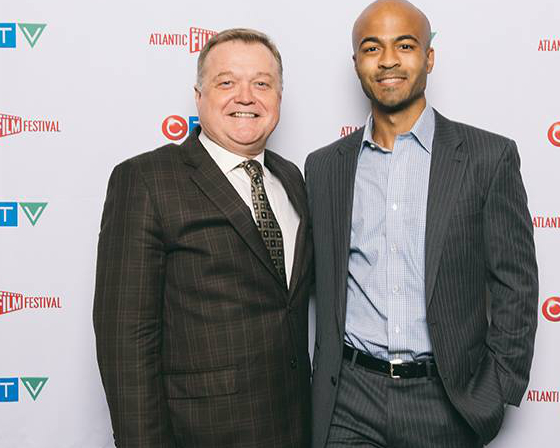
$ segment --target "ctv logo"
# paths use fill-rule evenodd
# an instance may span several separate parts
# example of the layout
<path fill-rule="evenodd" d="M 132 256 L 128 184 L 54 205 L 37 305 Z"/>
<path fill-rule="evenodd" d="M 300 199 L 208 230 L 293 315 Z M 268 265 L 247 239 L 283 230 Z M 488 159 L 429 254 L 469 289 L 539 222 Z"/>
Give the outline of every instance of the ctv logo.
<path fill-rule="evenodd" d="M 546 319 L 552 322 L 560 322 L 560 297 L 551 297 L 545 301 L 542 307 L 543 314 Z"/>
<path fill-rule="evenodd" d="M 189 47 L 190 53 L 195 53 L 200 51 L 212 36 L 217 35 L 216 31 L 209 30 L 195 27 L 191 27 L 189 31 L 189 35 L 182 33 L 150 33 L 149 45 L 156 46 L 174 46 Z"/>
<path fill-rule="evenodd" d="M 20 293 L 4 291 L 0 291 L 0 315 L 22 310 L 25 309 L 49 309 L 53 308 L 58 309 L 62 309 L 60 297 L 29 296 L 25 296 Z"/>
<path fill-rule="evenodd" d="M 5 137 L 11 135 L 18 134 L 22 132 L 33 133 L 39 132 L 54 133 L 61 133 L 60 124 L 57 120 L 24 120 L 22 117 L 0 113 L 0 137 Z"/>
<path fill-rule="evenodd" d="M 42 34 L 47 24 L 27 23 L 18 23 L 18 27 L 30 46 L 33 48 Z M 16 48 L 17 44 L 16 23 L 0 23 L 0 48 Z"/>
<path fill-rule="evenodd" d="M 0 403 L 5 402 L 17 402 L 20 400 L 19 393 L 19 382 L 21 382 L 33 400 L 34 402 L 37 399 L 49 378 L 47 377 L 11 377 L 7 378 L 0 378 Z"/>
<path fill-rule="evenodd" d="M 0 227 L 18 227 L 18 202 L 0 202 Z M 24 214 L 32 225 L 35 226 L 46 207 L 48 203 L 46 202 L 20 202 L 19 204 Z"/>
<path fill-rule="evenodd" d="M 556 122 L 549 128 L 548 133 L 548 138 L 551 143 L 556 147 L 560 147 L 560 122 Z"/>
<path fill-rule="evenodd" d="M 171 115 L 164 120 L 162 124 L 162 131 L 165 136 L 170 140 L 175 141 L 180 140 L 193 130 L 195 126 L 199 124 L 199 116 L 188 116 L 188 122 L 182 117 L 178 115 Z"/>

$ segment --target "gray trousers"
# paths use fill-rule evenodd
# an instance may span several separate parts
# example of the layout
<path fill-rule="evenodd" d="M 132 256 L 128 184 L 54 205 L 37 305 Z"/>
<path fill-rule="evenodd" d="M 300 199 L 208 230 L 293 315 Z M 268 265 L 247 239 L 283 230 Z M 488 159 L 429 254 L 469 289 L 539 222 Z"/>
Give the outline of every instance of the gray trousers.
<path fill-rule="evenodd" d="M 450 402 L 439 378 L 394 379 L 364 368 L 344 359 L 341 371 L 338 394 L 327 441 L 327 448 L 344 447 L 415 448 L 478 448 L 482 446 L 476 434 Z"/>

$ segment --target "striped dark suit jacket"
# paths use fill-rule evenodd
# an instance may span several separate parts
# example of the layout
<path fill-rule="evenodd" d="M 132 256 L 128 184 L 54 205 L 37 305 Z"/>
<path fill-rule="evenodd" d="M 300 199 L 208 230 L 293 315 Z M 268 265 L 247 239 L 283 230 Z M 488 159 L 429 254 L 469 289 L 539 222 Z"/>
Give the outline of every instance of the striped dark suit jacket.
<path fill-rule="evenodd" d="M 265 164 L 281 181 L 301 220 L 298 232 L 292 277 L 288 291 L 275 269 L 249 209 L 193 133 L 181 146 L 171 144 L 128 160 L 116 167 L 110 178 L 99 238 L 94 314 L 98 361 L 110 411 L 116 444 L 118 448 L 225 447 L 308 447 L 310 438 L 310 364 L 308 354 L 308 301 L 312 256 L 311 238 L 308 232 L 308 213 L 303 178 L 297 167 L 273 152 L 265 151 Z"/>
<path fill-rule="evenodd" d="M 533 230 L 519 168 L 520 162 L 515 143 L 503 137 L 449 120 L 437 113 L 431 163 L 427 210 L 425 248 L 425 291 L 428 325 L 435 359 L 446 391 L 454 406 L 486 443 L 495 437 L 501 425 L 505 403 L 519 405 L 528 382 L 537 321 L 538 296 L 538 280 L 533 239 Z M 312 391 L 313 423 L 313 448 L 324 447 L 336 397 L 341 364 L 345 319 L 349 248 L 355 171 L 364 128 L 311 154 L 306 161 L 306 179 L 314 241 L 316 274 L 317 324 Z"/>

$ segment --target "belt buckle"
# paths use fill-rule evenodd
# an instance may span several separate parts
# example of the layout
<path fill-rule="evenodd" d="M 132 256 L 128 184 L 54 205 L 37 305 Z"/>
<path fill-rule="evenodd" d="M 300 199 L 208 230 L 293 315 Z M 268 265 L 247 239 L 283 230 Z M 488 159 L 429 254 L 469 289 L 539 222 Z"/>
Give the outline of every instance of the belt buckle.
<path fill-rule="evenodd" d="M 401 359 L 396 359 L 389 361 L 390 365 L 390 377 L 393 379 L 399 379 L 402 378 L 398 375 L 395 375 L 394 372 L 394 367 L 395 365 L 399 365 L 403 363 L 403 360 Z"/>

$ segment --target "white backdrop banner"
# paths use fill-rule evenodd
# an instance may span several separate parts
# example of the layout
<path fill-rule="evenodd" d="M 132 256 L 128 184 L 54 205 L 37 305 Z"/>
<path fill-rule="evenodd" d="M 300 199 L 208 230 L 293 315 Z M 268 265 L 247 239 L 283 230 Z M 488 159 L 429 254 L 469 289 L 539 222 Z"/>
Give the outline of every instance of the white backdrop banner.
<path fill-rule="evenodd" d="M 269 34 L 278 45 L 285 63 L 285 83 L 281 121 L 267 146 L 303 167 L 307 154 L 363 125 L 369 108 L 353 70 L 350 35 L 353 22 L 368 0 L 341 2 L 332 0 L 286 1 L 281 4 L 254 0 L 190 2 L 173 0 L 143 1 L 0 0 L 0 267 L 0 448 L 104 448 L 113 446 L 111 426 L 96 361 L 91 320 L 97 236 L 109 173 L 119 161 L 171 142 L 181 142 L 198 123 L 193 94 L 197 57 L 202 46 L 216 31 L 233 27 L 252 27 Z M 560 251 L 560 208 L 557 181 L 560 164 L 560 108 L 554 80 L 560 76 L 560 1 L 512 2 L 508 0 L 416 0 L 433 24 L 436 64 L 428 86 L 428 101 L 446 116 L 511 137 L 518 143 L 534 226 L 540 272 L 540 311 L 536 350 L 529 389 L 520 408 L 508 408 L 503 430 L 491 446 L 497 448 L 556 447 L 560 423 L 560 357 L 558 347 L 560 332 L 560 285 L 557 256 Z"/>

